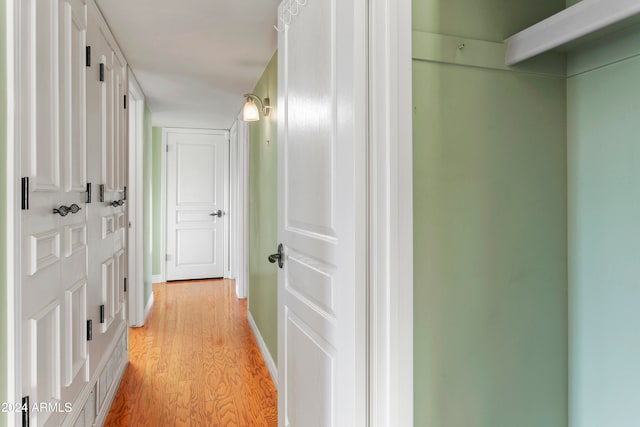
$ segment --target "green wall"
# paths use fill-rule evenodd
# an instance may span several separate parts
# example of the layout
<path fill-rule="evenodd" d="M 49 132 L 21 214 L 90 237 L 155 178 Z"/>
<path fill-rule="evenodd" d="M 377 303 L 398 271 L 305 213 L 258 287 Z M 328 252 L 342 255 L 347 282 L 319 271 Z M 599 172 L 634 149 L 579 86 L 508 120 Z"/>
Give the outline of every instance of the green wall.
<path fill-rule="evenodd" d="M 162 128 L 158 127 L 153 127 L 152 136 L 152 188 L 152 222 L 153 226 L 152 235 L 152 275 L 161 275 L 161 265 L 162 261 L 161 246 L 162 231 L 161 228 L 161 214 L 162 210 L 161 205 L 162 150 Z"/>
<path fill-rule="evenodd" d="M 640 238 L 640 83 L 640 27 L 637 26 L 573 52 L 569 58 L 571 76 L 568 80 L 568 153 L 569 215 L 570 377 L 570 427 L 598 427 L 602 426 L 635 427 L 640 423 Z"/>
<path fill-rule="evenodd" d="M 152 179 L 153 175 L 152 128 L 151 124 L 153 115 L 145 103 L 144 126 L 144 139 L 143 156 L 144 160 L 143 173 L 143 193 L 144 239 L 144 265 L 143 269 L 144 279 L 144 302 L 145 306 L 152 292 L 152 255 L 153 223 L 152 219 L 155 211 L 152 204 L 153 200 L 152 193 L 154 188 Z"/>
<path fill-rule="evenodd" d="M 464 0 L 413 0 L 414 53 L 413 76 L 414 97 L 414 409 L 416 427 L 563 427 L 567 425 L 567 329 L 566 86 L 563 57 L 549 70 L 552 75 L 504 69 L 502 39 L 564 8 L 564 0 L 528 1 Z M 425 52 L 417 41 L 427 38 L 439 44 L 437 49 Z M 433 35 L 465 37 L 465 49 L 457 51 L 460 41 Z"/>
<path fill-rule="evenodd" d="M 0 0 L 0 34 L 2 34 L 0 46 L 0 164 L 2 164 L 0 175 L 0 314 L 0 402 L 7 402 L 7 374 L 8 370 L 7 359 L 7 328 L 8 324 L 7 311 L 7 274 L 6 263 L 7 243 L 6 238 L 7 224 L 6 220 L 7 200 L 6 187 L 7 137 L 7 112 L 6 85 L 7 81 L 6 70 L 6 53 L 5 49 L 6 31 L 6 4 L 5 0 Z M 5 426 L 7 421 L 5 413 L 0 413 L 0 426 Z"/>
<path fill-rule="evenodd" d="M 278 243 L 277 238 L 277 67 L 277 52 L 272 58 L 253 91 L 259 98 L 269 97 L 272 105 L 270 116 L 250 124 L 249 216 L 249 309 L 273 359 L 277 364 L 277 268 L 267 261 L 267 256 L 275 251 Z"/>

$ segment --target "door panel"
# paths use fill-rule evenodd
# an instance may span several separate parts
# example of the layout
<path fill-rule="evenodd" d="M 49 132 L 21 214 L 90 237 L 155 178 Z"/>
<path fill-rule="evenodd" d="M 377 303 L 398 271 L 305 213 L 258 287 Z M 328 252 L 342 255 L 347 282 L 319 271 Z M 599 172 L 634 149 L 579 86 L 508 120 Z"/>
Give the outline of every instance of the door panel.
<path fill-rule="evenodd" d="M 37 99 L 33 104 L 33 118 L 35 126 L 35 137 L 31 142 L 30 164 L 32 175 L 31 185 L 34 191 L 58 191 L 60 184 L 60 142 L 58 113 L 59 109 L 59 90 L 58 86 L 59 66 L 59 47 L 57 43 L 59 7 L 57 0 L 46 0 L 35 3 L 31 3 L 33 8 L 35 39 L 35 62 L 34 66 L 35 90 L 33 96 Z"/>
<path fill-rule="evenodd" d="M 33 40 L 30 44 L 23 43 L 20 66 L 22 71 L 18 94 L 21 103 L 20 122 L 17 132 L 21 145 L 22 175 L 29 179 L 29 208 L 21 212 L 22 264 L 21 296 L 22 306 L 22 386 L 24 395 L 29 397 L 31 403 L 56 405 L 62 402 L 74 402 L 87 381 L 86 368 L 88 362 L 86 349 L 87 223 L 85 202 L 86 174 L 85 96 L 84 91 L 86 16 L 85 2 L 78 0 L 46 0 L 21 2 L 21 33 L 25 40 Z M 36 426 L 59 425 L 67 415 L 62 411 L 30 411 L 30 424 Z M 76 213 L 70 212 L 63 216 L 53 210 L 74 205 L 80 207 Z"/>
<path fill-rule="evenodd" d="M 63 30 L 61 35 L 63 66 L 62 70 L 63 114 L 62 126 L 63 130 L 65 174 L 65 191 L 85 192 L 86 179 L 86 83 L 85 79 L 86 73 L 86 26 L 85 9 L 79 0 L 63 2 Z"/>
<path fill-rule="evenodd" d="M 224 211 L 225 183 L 225 166 L 228 161 L 228 136 L 224 133 L 168 132 L 167 177 L 167 280 L 177 280 L 219 277 L 224 276 L 224 218 L 213 215 L 219 210 Z"/>
<path fill-rule="evenodd" d="M 278 206 L 278 236 L 284 246 L 285 262 L 278 274 L 278 338 L 279 382 L 284 388 L 279 401 L 279 421 L 281 426 L 352 426 L 365 424 L 367 391 L 366 326 L 366 103 L 366 0 L 332 0 L 323 2 L 310 2 L 293 17 L 287 0 L 280 5 L 279 13 L 285 22 L 291 21 L 279 35 Z"/>

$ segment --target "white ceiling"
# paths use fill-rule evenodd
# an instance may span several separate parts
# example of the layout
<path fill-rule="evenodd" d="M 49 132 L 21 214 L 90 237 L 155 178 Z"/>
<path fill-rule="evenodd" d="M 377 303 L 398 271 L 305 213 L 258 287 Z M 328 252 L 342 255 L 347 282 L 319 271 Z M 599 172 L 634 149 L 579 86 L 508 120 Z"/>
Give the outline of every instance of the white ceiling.
<path fill-rule="evenodd" d="M 152 113 L 154 126 L 229 129 L 243 104 L 242 94 L 252 91 L 276 48 L 277 33 L 273 26 L 276 22 L 278 0 L 96 0 L 142 89 Z"/>

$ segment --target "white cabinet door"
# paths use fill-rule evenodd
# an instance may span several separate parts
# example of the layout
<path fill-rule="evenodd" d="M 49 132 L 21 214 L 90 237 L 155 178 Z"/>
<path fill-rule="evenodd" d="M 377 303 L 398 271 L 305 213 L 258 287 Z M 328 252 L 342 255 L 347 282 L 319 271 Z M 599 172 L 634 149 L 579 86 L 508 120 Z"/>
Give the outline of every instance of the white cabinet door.
<path fill-rule="evenodd" d="M 126 206 L 123 189 L 124 183 L 120 169 L 125 166 L 121 127 L 124 105 L 120 86 L 125 71 L 106 36 L 102 31 L 93 14 L 89 14 L 88 44 L 91 48 L 92 64 L 87 69 L 87 103 L 90 114 L 87 121 L 88 137 L 92 144 L 88 154 L 88 178 L 92 185 L 92 203 L 88 204 L 89 276 L 90 285 L 89 300 L 89 317 L 94 321 L 94 336 L 90 346 L 91 357 L 100 360 L 111 342 L 122 327 L 126 313 L 123 308 L 124 296 L 124 279 L 126 275 L 125 248 Z"/>
<path fill-rule="evenodd" d="M 366 322 L 366 247 L 367 213 L 366 182 L 366 96 L 367 82 L 366 29 L 366 0 L 342 0 L 310 1 L 304 6 L 288 0 L 281 4 L 279 14 L 284 31 L 279 33 L 278 68 L 278 236 L 284 247 L 284 265 L 278 272 L 278 331 L 279 425 L 296 427 L 365 426 L 367 393 Z"/>
<path fill-rule="evenodd" d="M 166 276 L 167 280 L 181 280 L 223 277 L 224 273 L 225 182 L 226 168 L 228 164 L 228 136 L 227 132 L 196 131 L 192 132 L 170 131 L 167 135 L 167 245 Z"/>
<path fill-rule="evenodd" d="M 86 335 L 87 261 L 87 234 L 86 185 L 85 72 L 86 4 L 81 0 L 30 0 L 21 3 L 21 73 L 19 78 L 20 118 L 17 134 L 21 144 L 22 172 L 26 200 L 21 216 L 22 266 L 21 294 L 22 310 L 21 382 L 24 396 L 29 396 L 30 409 L 37 404 L 38 410 L 30 410 L 30 424 L 35 426 L 58 425 L 67 415 L 64 404 L 75 400 L 88 380 L 87 373 L 88 364 Z"/>

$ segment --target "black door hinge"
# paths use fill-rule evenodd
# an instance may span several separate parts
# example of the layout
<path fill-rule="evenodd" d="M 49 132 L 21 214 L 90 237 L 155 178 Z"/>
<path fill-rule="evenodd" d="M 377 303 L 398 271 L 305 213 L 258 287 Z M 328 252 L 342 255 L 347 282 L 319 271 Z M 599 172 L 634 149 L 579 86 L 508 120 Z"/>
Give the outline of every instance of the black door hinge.
<path fill-rule="evenodd" d="M 122 198 L 123 200 L 127 200 L 127 186 L 124 186 L 123 191 Z"/>
<path fill-rule="evenodd" d="M 105 64 L 104 63 L 100 63 L 99 74 L 99 80 L 100 82 L 104 82 L 105 80 L 105 72 L 104 68 Z"/>
<path fill-rule="evenodd" d="M 87 183 L 86 192 L 86 203 L 92 203 L 92 185 L 91 183 Z"/>
<path fill-rule="evenodd" d="M 124 291 L 126 294 L 127 290 L 127 279 L 125 276 L 124 281 Z"/>
<path fill-rule="evenodd" d="M 29 208 L 29 177 L 22 177 L 21 180 L 21 199 L 22 201 L 21 206 L 22 210 L 28 210 Z"/>
<path fill-rule="evenodd" d="M 90 319 L 88 320 L 87 321 L 87 341 L 92 341 L 92 320 Z"/>
<path fill-rule="evenodd" d="M 100 202 L 104 202 L 105 192 L 105 188 L 104 184 L 100 184 L 99 189 L 99 200 Z"/>
<path fill-rule="evenodd" d="M 104 305 L 100 305 L 100 323 L 103 324 L 105 323 L 105 305 L 103 304 Z"/>
<path fill-rule="evenodd" d="M 30 417 L 30 406 L 29 402 L 30 402 L 29 396 L 24 396 L 22 399 L 22 426 L 25 427 L 29 427 Z"/>
<path fill-rule="evenodd" d="M 127 109 L 127 96 L 125 93 L 124 98 L 124 109 Z"/>
<path fill-rule="evenodd" d="M 86 46 L 86 65 L 87 67 L 91 67 L 91 46 Z"/>

